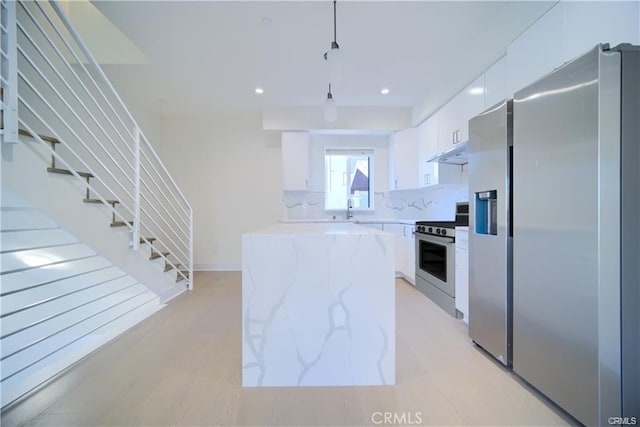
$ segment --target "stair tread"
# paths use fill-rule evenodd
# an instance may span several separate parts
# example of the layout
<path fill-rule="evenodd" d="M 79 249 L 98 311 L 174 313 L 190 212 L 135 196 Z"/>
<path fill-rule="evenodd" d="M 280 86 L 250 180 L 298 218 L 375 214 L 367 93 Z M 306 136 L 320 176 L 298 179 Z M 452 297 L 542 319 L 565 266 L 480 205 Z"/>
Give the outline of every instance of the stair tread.
<path fill-rule="evenodd" d="M 162 256 L 166 257 L 171 253 L 167 252 L 152 252 L 152 255 L 151 253 L 150 258 L 151 260 L 159 258 Z"/>
<path fill-rule="evenodd" d="M 173 265 L 172 265 L 165 261 L 165 265 L 164 272 L 170 271 L 171 270 L 175 268 L 179 268 L 181 264 L 180 263 L 176 263 Z"/>
<path fill-rule="evenodd" d="M 51 143 L 58 144 L 62 142 L 57 139 L 49 136 L 38 134 L 39 137 L 43 140 Z M 19 134 L 24 136 L 33 137 L 31 133 L 24 129 L 19 129 Z"/>
<path fill-rule="evenodd" d="M 70 171 L 71 170 L 58 168 L 49 167 L 48 166 L 47 171 L 51 173 L 55 173 L 68 175 L 72 175 L 74 174 Z M 93 176 L 91 173 L 83 172 L 76 172 L 81 176 L 87 178 L 93 178 Z"/>
<path fill-rule="evenodd" d="M 149 237 L 143 238 L 141 236 L 140 240 L 140 244 L 144 244 L 148 242 L 151 243 L 157 239 L 153 237 Z M 146 242 L 145 240 L 146 238 Z"/>
<path fill-rule="evenodd" d="M 133 221 L 126 221 L 128 222 L 120 221 L 115 221 L 117 222 L 113 222 L 109 225 L 112 227 L 117 227 L 129 225 L 133 225 Z"/>
<path fill-rule="evenodd" d="M 85 198 L 84 200 L 83 198 L 83 202 L 88 203 L 102 203 L 102 201 L 103 200 L 90 198 L 90 199 Z M 106 199 L 106 202 L 109 204 L 116 204 L 120 202 L 117 200 L 112 200 Z"/>

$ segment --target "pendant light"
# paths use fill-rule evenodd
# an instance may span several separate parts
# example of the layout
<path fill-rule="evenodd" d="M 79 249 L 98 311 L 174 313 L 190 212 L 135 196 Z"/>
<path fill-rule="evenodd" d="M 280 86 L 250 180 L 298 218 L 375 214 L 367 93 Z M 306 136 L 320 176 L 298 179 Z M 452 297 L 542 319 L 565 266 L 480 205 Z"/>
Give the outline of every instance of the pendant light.
<path fill-rule="evenodd" d="M 329 84 L 329 92 L 327 93 L 327 97 L 325 101 L 324 110 L 324 118 L 326 122 L 335 122 L 337 119 L 337 108 L 331 92 L 331 84 Z"/>
<path fill-rule="evenodd" d="M 334 83 L 338 83 L 342 81 L 343 68 L 341 51 L 337 42 L 337 36 L 336 11 L 336 0 L 334 0 L 333 3 L 334 38 L 331 44 L 331 49 L 323 55 L 329 66 L 329 80 Z"/>

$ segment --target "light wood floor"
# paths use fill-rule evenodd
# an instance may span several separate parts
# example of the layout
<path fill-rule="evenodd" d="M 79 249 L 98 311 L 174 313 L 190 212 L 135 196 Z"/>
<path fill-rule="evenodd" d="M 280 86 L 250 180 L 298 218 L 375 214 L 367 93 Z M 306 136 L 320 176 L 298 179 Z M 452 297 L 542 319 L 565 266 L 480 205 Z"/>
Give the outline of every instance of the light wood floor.
<path fill-rule="evenodd" d="M 402 280 L 397 280 L 397 385 L 381 387 L 241 388 L 241 273 L 202 273 L 195 275 L 196 289 L 177 298 L 161 311 L 82 361 L 31 396 L 2 414 L 2 426 L 107 425 L 119 426 L 194 425 L 270 425 L 301 426 L 316 425 L 337 426 L 374 425 L 383 421 L 385 412 L 395 413 L 397 425 L 566 425 L 571 422 L 518 381 L 513 374 L 499 366 L 478 350 L 468 338 L 466 324 L 450 317 L 414 288 Z"/>

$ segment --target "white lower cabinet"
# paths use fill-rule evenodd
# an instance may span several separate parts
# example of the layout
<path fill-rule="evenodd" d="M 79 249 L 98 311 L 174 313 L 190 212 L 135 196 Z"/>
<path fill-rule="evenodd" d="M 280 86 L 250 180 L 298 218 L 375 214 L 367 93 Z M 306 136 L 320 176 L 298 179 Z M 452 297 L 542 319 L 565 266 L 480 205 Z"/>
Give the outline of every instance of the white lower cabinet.
<path fill-rule="evenodd" d="M 394 234 L 395 238 L 396 273 L 396 277 L 401 277 L 415 285 L 415 241 L 413 235 L 413 226 L 411 225 L 392 223 L 384 223 L 384 231 Z"/>
<path fill-rule="evenodd" d="M 407 260 L 407 269 L 405 273 L 405 279 L 415 286 L 415 261 L 416 257 L 415 246 L 414 225 L 404 225 L 404 229 L 405 239 L 406 244 L 408 253 Z"/>
<path fill-rule="evenodd" d="M 455 248 L 455 308 L 464 314 L 463 320 L 467 323 L 469 322 L 468 312 L 469 302 L 469 235 L 468 228 L 464 228 L 456 227 L 455 235 L 456 239 Z"/>

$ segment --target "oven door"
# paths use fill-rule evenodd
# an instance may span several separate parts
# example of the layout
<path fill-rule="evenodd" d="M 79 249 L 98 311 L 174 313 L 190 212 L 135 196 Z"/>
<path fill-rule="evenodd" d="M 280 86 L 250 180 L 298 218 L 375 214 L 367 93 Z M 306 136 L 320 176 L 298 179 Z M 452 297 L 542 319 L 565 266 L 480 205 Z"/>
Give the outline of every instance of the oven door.
<path fill-rule="evenodd" d="M 455 297 L 455 282 L 454 278 L 455 266 L 455 244 L 453 238 L 434 236 L 416 233 L 416 275 L 433 285 L 436 286 L 452 297 Z"/>

